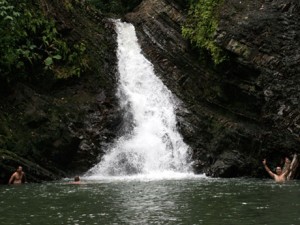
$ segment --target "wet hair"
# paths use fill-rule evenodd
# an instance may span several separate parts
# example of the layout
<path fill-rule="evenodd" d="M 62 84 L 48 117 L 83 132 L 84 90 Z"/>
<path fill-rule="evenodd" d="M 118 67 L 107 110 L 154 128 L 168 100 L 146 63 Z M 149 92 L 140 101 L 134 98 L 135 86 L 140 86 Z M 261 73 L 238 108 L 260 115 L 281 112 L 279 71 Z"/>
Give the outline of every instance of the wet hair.
<path fill-rule="evenodd" d="M 75 182 L 80 181 L 80 180 L 79 176 L 75 176 L 74 179 Z"/>

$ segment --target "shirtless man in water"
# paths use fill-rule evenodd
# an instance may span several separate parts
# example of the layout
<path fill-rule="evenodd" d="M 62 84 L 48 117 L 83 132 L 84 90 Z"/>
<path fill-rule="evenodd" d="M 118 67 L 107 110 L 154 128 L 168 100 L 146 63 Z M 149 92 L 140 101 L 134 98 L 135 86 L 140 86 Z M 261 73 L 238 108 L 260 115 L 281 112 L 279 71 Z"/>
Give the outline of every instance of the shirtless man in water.
<path fill-rule="evenodd" d="M 74 179 L 74 181 L 69 184 L 81 184 L 80 177 L 79 176 L 75 176 Z"/>
<path fill-rule="evenodd" d="M 290 161 L 286 156 L 285 161 L 286 166 L 287 164 L 287 169 L 283 172 L 281 167 L 276 167 L 276 173 L 273 173 L 269 168 L 266 163 L 266 159 L 263 160 L 263 164 L 265 168 L 265 169 L 269 174 L 275 181 L 275 182 L 280 183 L 284 183 L 287 179 L 287 175 L 289 174 L 290 170 Z"/>
<path fill-rule="evenodd" d="M 22 168 L 23 167 L 19 166 L 16 171 L 17 172 L 14 172 L 10 178 L 8 183 L 11 184 L 21 184 L 25 182 L 25 174 L 22 170 Z"/>

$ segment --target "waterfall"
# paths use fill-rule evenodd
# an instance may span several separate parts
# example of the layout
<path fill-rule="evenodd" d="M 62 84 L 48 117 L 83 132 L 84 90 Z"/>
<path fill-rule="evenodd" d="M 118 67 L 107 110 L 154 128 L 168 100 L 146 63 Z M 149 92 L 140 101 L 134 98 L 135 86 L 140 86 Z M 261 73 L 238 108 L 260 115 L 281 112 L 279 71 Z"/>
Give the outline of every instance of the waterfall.
<path fill-rule="evenodd" d="M 119 77 L 119 85 L 117 94 L 124 112 L 124 119 L 128 125 L 125 134 L 117 139 L 111 148 L 107 150 L 100 163 L 89 170 L 86 175 L 93 177 L 112 176 L 124 176 L 136 174 L 164 174 L 177 173 L 181 174 L 190 172 L 190 165 L 188 162 L 188 147 L 184 142 L 176 127 L 176 119 L 175 110 L 177 102 L 172 94 L 155 74 L 153 66 L 142 54 L 135 32 L 134 26 L 128 23 L 117 21 L 115 23 L 117 35 L 118 48 L 117 50 Z"/>

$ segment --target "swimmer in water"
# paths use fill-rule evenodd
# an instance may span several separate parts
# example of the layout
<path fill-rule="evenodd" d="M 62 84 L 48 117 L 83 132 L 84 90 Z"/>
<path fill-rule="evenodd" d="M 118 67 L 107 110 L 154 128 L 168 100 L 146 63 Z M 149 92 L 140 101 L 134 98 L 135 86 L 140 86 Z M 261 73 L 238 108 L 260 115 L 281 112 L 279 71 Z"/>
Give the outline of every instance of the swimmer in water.
<path fill-rule="evenodd" d="M 72 181 L 71 184 L 80 184 L 81 182 L 79 176 L 75 176 L 74 179 L 73 183 Z"/>
<path fill-rule="evenodd" d="M 262 160 L 264 161 L 262 162 L 265 168 L 265 169 L 269 174 L 275 181 L 277 183 L 282 183 L 286 182 L 287 178 L 288 173 L 289 175 L 290 169 L 290 161 L 286 156 L 285 161 L 286 166 L 287 164 L 287 169 L 283 172 L 281 167 L 276 167 L 275 173 L 272 172 L 267 165 L 266 160 L 266 159 Z"/>
<path fill-rule="evenodd" d="M 13 173 L 10 178 L 8 184 L 20 184 L 25 183 L 26 179 L 25 178 L 25 174 L 22 170 L 22 166 L 19 166 L 16 171 L 16 172 Z"/>

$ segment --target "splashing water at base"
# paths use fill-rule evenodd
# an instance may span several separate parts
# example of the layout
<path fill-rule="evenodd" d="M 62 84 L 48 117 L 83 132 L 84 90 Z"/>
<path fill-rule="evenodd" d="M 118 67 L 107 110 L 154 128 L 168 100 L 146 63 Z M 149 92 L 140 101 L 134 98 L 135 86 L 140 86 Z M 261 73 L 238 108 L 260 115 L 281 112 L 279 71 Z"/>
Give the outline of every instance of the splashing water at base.
<path fill-rule="evenodd" d="M 86 175 L 93 179 L 101 178 L 109 176 L 115 176 L 115 177 L 139 174 L 143 176 L 146 175 L 156 177 L 182 177 L 183 173 L 187 174 L 191 171 L 188 161 L 188 147 L 183 141 L 181 135 L 177 132 L 175 110 L 176 102 L 171 93 L 163 84 L 155 74 L 152 64 L 141 54 L 141 50 L 135 32 L 134 26 L 128 23 L 124 23 L 117 21 L 116 26 L 118 47 L 117 54 L 118 58 L 119 82 L 118 96 L 120 100 L 120 104 L 125 113 L 124 120 L 131 126 L 126 127 L 127 133 L 116 141 L 112 148 L 108 150 L 106 154 L 102 159 L 100 163 L 88 171 Z"/>

